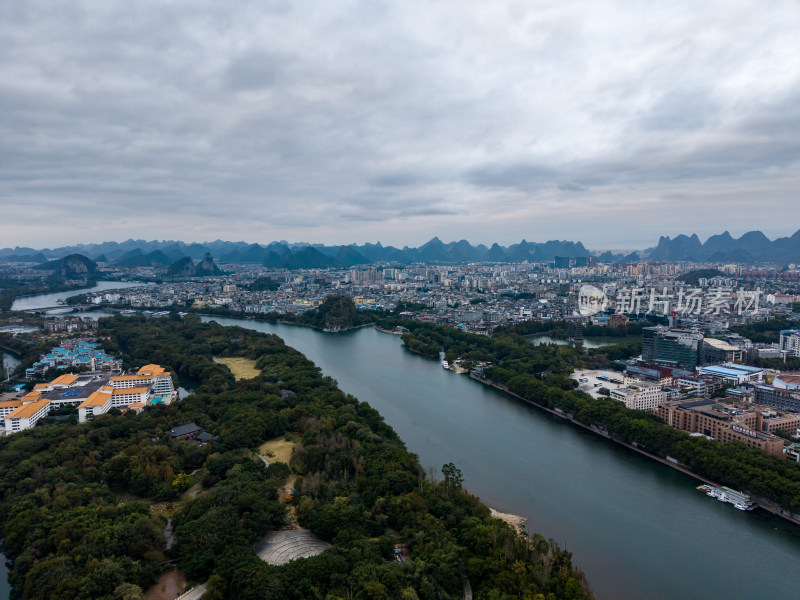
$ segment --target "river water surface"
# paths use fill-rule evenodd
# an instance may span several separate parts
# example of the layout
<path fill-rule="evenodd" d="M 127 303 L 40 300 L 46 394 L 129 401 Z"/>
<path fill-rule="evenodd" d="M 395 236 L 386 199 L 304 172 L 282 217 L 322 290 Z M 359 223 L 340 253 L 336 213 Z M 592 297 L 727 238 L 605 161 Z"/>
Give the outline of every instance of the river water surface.
<path fill-rule="evenodd" d="M 724 599 L 800 598 L 800 529 L 763 511 L 743 512 L 696 491 L 697 481 L 467 378 L 442 369 L 438 362 L 405 352 L 398 337 L 367 328 L 341 334 L 326 334 L 306 328 L 236 319 L 214 318 L 218 322 L 276 334 L 313 361 L 343 389 L 376 408 L 427 468 L 452 461 L 463 471 L 466 487 L 491 506 L 529 518 L 529 531 L 541 533 L 573 551 L 575 562 L 584 572 L 599 599 Z"/>
<path fill-rule="evenodd" d="M 8 570 L 6 564 L 6 558 L 2 551 L 2 546 L 0 546 L 0 600 L 8 600 L 10 597 L 10 592 L 11 588 L 8 579 Z"/>
<path fill-rule="evenodd" d="M 48 294 L 42 294 L 33 296 L 17 298 L 12 304 L 11 310 L 16 311 L 30 310 L 57 306 L 59 300 L 63 301 L 72 296 L 90 292 L 96 292 L 114 289 L 122 289 L 147 285 L 143 283 L 139 282 L 98 281 L 94 287 L 90 287 Z"/>
<path fill-rule="evenodd" d="M 609 345 L 618 344 L 626 344 L 641 341 L 642 335 L 630 335 L 621 337 L 603 336 L 589 336 L 584 339 L 583 346 L 588 349 L 598 348 Z M 566 339 L 552 337 L 546 334 L 535 334 L 524 336 L 528 342 L 534 345 L 549 344 L 566 345 L 575 343 Z"/>

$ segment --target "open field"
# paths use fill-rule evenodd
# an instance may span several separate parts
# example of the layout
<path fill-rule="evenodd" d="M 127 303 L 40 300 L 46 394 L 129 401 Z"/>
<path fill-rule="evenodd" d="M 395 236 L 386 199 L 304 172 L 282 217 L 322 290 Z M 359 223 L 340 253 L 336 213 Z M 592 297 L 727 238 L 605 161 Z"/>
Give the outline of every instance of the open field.
<path fill-rule="evenodd" d="M 259 447 L 259 454 L 267 458 L 269 462 L 279 461 L 288 464 L 293 449 L 295 445 L 295 442 L 286 441 L 283 435 L 266 442 Z"/>
<path fill-rule="evenodd" d="M 228 367 L 231 371 L 236 379 L 237 380 L 253 378 L 261 374 L 260 370 L 256 368 L 256 361 L 251 359 L 236 357 L 231 357 L 227 358 L 216 358 L 213 360 Z"/>

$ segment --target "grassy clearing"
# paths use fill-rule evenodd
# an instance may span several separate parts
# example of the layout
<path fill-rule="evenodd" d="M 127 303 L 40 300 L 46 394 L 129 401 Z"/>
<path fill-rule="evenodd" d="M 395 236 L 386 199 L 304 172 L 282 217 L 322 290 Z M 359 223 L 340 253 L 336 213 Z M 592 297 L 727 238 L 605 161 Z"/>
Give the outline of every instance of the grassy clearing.
<path fill-rule="evenodd" d="M 282 462 L 288 464 L 292 451 L 295 446 L 295 442 L 285 440 L 283 435 L 266 442 L 259 447 L 259 453 L 266 458 L 270 462 Z"/>
<path fill-rule="evenodd" d="M 233 374 L 236 380 L 247 379 L 253 378 L 261 374 L 260 370 L 256 368 L 256 361 L 251 359 L 236 357 L 231 357 L 227 358 L 215 358 L 215 361 L 228 367 Z"/>
<path fill-rule="evenodd" d="M 151 513 L 167 518 L 173 516 L 177 507 L 177 503 L 173 502 L 164 502 L 166 501 L 157 502 L 152 499 L 138 497 L 132 494 L 122 493 L 124 494 L 116 494 L 117 505 L 120 506 L 134 502 L 144 502 L 150 505 L 150 509 Z"/>
<path fill-rule="evenodd" d="M 283 435 L 266 442 L 259 447 L 259 454 L 267 459 L 268 462 L 282 462 L 288 465 L 292 451 L 296 444 L 295 442 L 286 440 Z M 296 487 L 295 484 L 297 477 L 291 473 L 279 490 L 279 498 L 284 499 L 286 494 Z M 292 504 L 288 505 L 289 512 L 288 519 L 290 524 L 296 526 L 295 508 Z"/>

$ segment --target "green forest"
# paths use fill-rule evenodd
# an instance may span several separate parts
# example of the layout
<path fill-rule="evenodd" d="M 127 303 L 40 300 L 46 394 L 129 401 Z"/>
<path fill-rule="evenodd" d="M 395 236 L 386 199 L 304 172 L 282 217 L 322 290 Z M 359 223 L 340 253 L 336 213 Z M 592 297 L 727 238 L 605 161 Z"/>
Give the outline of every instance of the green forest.
<path fill-rule="evenodd" d="M 780 337 L 780 331 L 797 327 L 797 322 L 795 321 L 783 318 L 775 318 L 770 320 L 744 325 L 736 325 L 728 328 L 733 332 L 748 338 L 752 341 L 758 343 L 775 343 L 779 341 Z"/>
<path fill-rule="evenodd" d="M 658 457 L 673 457 L 696 473 L 719 483 L 767 498 L 794 512 L 800 512 L 800 470 L 797 463 L 769 455 L 738 442 L 722 444 L 702 437 L 694 437 L 664 424 L 652 413 L 627 409 L 622 403 L 609 399 L 595 399 L 583 392 L 576 390 L 577 382 L 567 376 L 576 368 L 591 368 L 604 366 L 610 360 L 608 347 L 586 350 L 579 348 L 552 344 L 533 346 L 511 328 L 497 331 L 492 338 L 465 333 L 455 329 L 413 321 L 401 321 L 410 331 L 403 336 L 406 349 L 434 358 L 442 348 L 449 360 L 459 357 L 468 365 L 487 363 L 484 372 L 486 379 L 525 399 L 547 408 L 561 410 L 584 425 L 598 427 L 608 432 L 612 438 L 631 443 Z"/>
<path fill-rule="evenodd" d="M 268 322 L 278 322 L 294 324 L 329 331 L 342 331 L 368 324 L 374 323 L 388 313 L 379 313 L 375 311 L 359 312 L 350 296 L 340 295 L 330 295 L 317 307 L 306 311 L 301 314 L 272 312 L 255 314 L 229 310 L 227 307 L 204 307 L 200 309 L 185 309 L 194 313 L 231 317 L 246 318 Z"/>
<path fill-rule="evenodd" d="M 275 336 L 208 323 L 190 315 L 183 320 L 133 317 L 100 320 L 105 351 L 123 357 L 127 368 L 157 362 L 179 376 L 201 382 L 193 394 L 176 404 L 148 407 L 140 416 L 113 410 L 86 424 L 47 424 L 0 440 L 0 518 L 7 556 L 13 561 L 10 577 L 15 599 L 137 599 L 165 568 L 179 567 L 192 582 L 210 582 L 205 598 L 270 599 L 460 599 L 464 577 L 469 580 L 476 600 L 547 600 L 593 598 L 584 577 L 571 563 L 571 554 L 535 533 L 529 539 L 490 515 L 488 508 L 463 489 L 461 475 L 452 464 L 443 466 L 442 482 L 425 476 L 417 459 L 373 408 L 342 391 L 312 363 Z M 286 523 L 289 509 L 296 513 L 297 522 L 334 546 L 318 556 L 275 568 L 257 558 L 252 545 Z M 267 469 L 254 453 L 261 443 L 282 435 L 296 444 L 288 464 L 273 462 Z M 205 447 L 170 438 L 170 428 L 193 421 L 219 439 Z M 211 357 L 241 357 L 255 360 L 261 376 L 237 382 L 230 371 Z M 284 503 L 278 492 L 288 477 L 297 477 L 291 504 Z M 176 542 L 165 551 L 165 516 L 172 517 Z M 395 543 L 404 543 L 410 557 L 399 565 L 393 553 Z"/>

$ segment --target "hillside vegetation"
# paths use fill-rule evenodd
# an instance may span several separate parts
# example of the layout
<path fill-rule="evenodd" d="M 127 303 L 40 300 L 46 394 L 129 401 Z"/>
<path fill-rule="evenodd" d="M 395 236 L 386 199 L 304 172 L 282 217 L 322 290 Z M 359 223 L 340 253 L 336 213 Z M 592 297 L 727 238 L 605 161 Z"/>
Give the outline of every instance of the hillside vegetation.
<path fill-rule="evenodd" d="M 175 405 L 150 407 L 140 415 L 107 413 L 90 423 L 43 426 L 0 440 L 0 517 L 15 593 L 22 599 L 103 599 L 136 598 L 154 581 L 164 558 L 173 558 L 191 581 L 213 581 L 209 597 L 262 600 L 392 598 L 429 600 L 461 597 L 462 577 L 469 577 L 476 599 L 579 599 L 592 597 L 581 573 L 571 565 L 571 554 L 536 534 L 529 540 L 489 514 L 489 509 L 463 490 L 459 471 L 446 464 L 441 483 L 424 478 L 419 462 L 373 408 L 344 393 L 312 363 L 275 336 L 198 321 L 117 317 L 100 321 L 106 352 L 125 350 L 125 365 L 138 366 L 155 361 L 184 377 L 202 382 L 195 394 Z M 279 489 L 292 472 L 297 478 L 293 502 L 299 523 L 334 546 L 319 556 L 276 567 L 263 563 L 250 546 L 286 522 L 287 505 L 279 501 Z M 289 435 L 295 446 L 289 464 L 273 461 L 267 469 L 255 456 L 263 442 Z M 169 429 L 192 420 L 220 439 L 204 447 L 169 438 Z M 260 376 L 237 382 L 227 367 L 213 362 L 213 356 L 255 359 Z M 164 553 L 163 518 L 153 505 L 166 502 L 176 528 L 173 549 Z M 402 566 L 395 560 L 393 547 L 402 540 L 410 556 Z M 181 494 L 198 481 L 204 491 L 191 499 Z"/>

